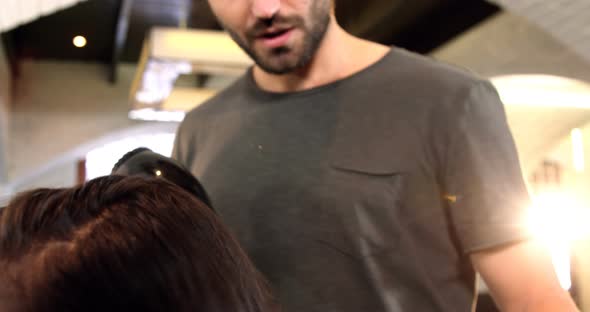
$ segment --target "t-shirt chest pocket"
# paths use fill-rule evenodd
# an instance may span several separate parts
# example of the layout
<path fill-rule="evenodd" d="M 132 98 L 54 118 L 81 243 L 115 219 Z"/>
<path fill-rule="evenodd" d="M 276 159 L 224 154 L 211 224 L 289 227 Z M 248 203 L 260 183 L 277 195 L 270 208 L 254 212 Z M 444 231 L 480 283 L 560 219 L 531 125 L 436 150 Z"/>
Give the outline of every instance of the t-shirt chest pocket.
<path fill-rule="evenodd" d="M 343 160 L 345 159 L 332 159 L 320 185 L 323 198 L 325 202 L 323 211 L 332 217 L 337 226 L 333 229 L 336 233 L 328 231 L 328 235 L 324 235 L 325 242 L 356 256 L 370 256 L 395 249 L 400 238 L 400 226 L 399 213 L 404 204 L 405 184 L 405 173 L 397 166 L 385 163 L 379 164 L 372 163 L 362 158 Z"/>

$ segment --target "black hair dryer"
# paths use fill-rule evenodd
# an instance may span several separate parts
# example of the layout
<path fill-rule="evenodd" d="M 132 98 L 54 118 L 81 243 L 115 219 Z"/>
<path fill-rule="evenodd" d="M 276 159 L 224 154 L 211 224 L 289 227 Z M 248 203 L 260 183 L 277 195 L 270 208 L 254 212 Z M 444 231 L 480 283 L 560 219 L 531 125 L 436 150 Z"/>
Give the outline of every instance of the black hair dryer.
<path fill-rule="evenodd" d="M 150 177 L 161 178 L 179 186 L 195 196 L 209 207 L 213 209 L 209 198 L 205 190 L 199 181 L 177 161 L 154 152 L 149 149 L 144 147 L 140 147 L 125 154 L 114 166 L 111 173 L 113 175 L 136 175 Z"/>

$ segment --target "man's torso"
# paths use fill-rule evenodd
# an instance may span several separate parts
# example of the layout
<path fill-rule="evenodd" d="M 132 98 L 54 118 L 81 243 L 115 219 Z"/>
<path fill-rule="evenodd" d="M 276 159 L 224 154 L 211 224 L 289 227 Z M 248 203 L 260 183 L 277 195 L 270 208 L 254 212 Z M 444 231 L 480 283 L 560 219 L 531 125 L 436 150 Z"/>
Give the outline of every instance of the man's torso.
<path fill-rule="evenodd" d="M 394 50 L 385 59 L 360 73 L 337 83 L 290 95 L 270 94 L 255 89 L 251 80 L 244 78 L 215 100 L 189 114 L 179 133 L 180 151 L 178 157 L 201 181 L 211 196 L 213 204 L 258 267 L 270 281 L 285 311 L 468 311 L 473 303 L 474 272 L 461 252 L 446 211 L 444 195 L 440 187 L 439 156 L 441 129 L 451 114 L 452 101 L 461 90 L 453 90 L 449 83 L 425 76 L 429 72 L 411 72 L 412 66 L 393 59 L 396 55 L 406 62 L 424 62 L 399 50 Z"/>

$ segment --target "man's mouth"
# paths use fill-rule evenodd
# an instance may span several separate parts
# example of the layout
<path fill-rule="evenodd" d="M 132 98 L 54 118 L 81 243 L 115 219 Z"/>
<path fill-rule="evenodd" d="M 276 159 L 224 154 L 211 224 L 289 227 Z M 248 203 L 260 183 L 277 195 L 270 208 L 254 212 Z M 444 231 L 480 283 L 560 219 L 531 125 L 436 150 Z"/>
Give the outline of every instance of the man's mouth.
<path fill-rule="evenodd" d="M 284 29 L 268 30 L 257 36 L 256 39 L 260 41 L 264 46 L 271 48 L 276 48 L 285 45 L 291 36 L 293 32 L 294 28 L 286 28 Z"/>
<path fill-rule="evenodd" d="M 283 34 L 289 30 L 288 28 L 286 29 L 282 29 L 271 31 L 267 31 L 260 35 L 259 37 L 270 39 L 277 37 Z"/>

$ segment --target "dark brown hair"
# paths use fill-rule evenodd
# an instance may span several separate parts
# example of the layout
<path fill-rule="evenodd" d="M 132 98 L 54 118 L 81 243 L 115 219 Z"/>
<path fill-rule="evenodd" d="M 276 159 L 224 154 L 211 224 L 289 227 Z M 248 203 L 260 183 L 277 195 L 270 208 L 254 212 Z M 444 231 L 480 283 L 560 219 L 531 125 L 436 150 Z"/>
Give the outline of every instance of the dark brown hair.
<path fill-rule="evenodd" d="M 233 237 L 209 208 L 180 188 L 163 180 L 135 177 L 109 176 L 93 180 L 79 187 L 60 189 L 39 189 L 19 195 L 0 214 L 0 310 L 10 312 L 81 311 L 148 311 L 259 312 L 276 311 L 266 284 Z"/>

